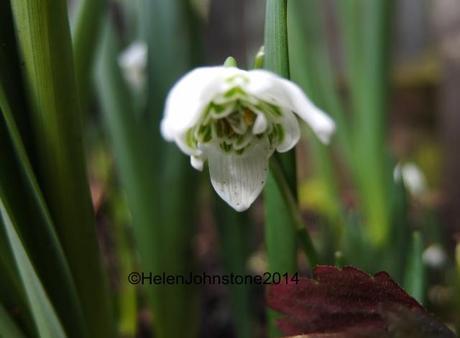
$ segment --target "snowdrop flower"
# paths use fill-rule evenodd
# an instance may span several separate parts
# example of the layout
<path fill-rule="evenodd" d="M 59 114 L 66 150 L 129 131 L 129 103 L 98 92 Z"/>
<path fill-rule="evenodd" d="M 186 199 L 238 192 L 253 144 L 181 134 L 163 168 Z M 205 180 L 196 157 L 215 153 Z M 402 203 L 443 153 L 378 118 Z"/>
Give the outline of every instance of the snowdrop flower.
<path fill-rule="evenodd" d="M 403 180 L 404 184 L 412 196 L 419 196 L 427 190 L 427 186 L 426 179 L 423 173 L 419 167 L 414 163 L 398 164 L 395 168 L 393 174 L 395 181 Z"/>
<path fill-rule="evenodd" d="M 164 117 L 161 123 L 161 131 L 164 138 L 169 141 L 174 141 L 184 153 L 191 156 L 191 165 L 198 170 L 202 170 L 204 162 L 208 160 L 211 182 L 218 195 L 237 211 L 247 210 L 263 189 L 267 175 L 269 158 L 274 151 L 285 152 L 293 148 L 300 139 L 300 129 L 296 115 L 309 124 L 321 141 L 327 143 L 335 128 L 334 122 L 311 102 L 297 85 L 270 72 L 262 70 L 245 71 L 234 67 L 217 66 L 198 68 L 188 73 L 175 84 L 167 97 Z"/>
<path fill-rule="evenodd" d="M 439 268 L 443 267 L 447 260 L 447 258 L 446 254 L 441 245 L 437 244 L 433 244 L 424 250 L 422 257 L 423 262 L 430 267 L 435 268 Z"/>
<path fill-rule="evenodd" d="M 147 46 L 144 42 L 136 41 L 131 44 L 128 48 L 121 53 L 118 59 L 119 66 L 121 67 L 124 76 L 127 81 L 134 89 L 139 90 L 142 88 L 145 82 L 145 75 L 147 63 Z"/>

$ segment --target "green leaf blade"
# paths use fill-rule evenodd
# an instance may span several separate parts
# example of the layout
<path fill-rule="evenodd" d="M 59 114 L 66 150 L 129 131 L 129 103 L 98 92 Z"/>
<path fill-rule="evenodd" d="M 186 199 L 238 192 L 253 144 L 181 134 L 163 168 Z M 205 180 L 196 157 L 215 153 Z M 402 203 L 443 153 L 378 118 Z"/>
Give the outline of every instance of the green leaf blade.
<path fill-rule="evenodd" d="M 63 338 L 67 337 L 59 320 L 33 267 L 13 224 L 11 217 L 2 200 L 0 200 L 0 213 L 2 217 L 2 231 L 7 240 L 14 258 L 20 281 L 27 297 L 28 304 L 30 308 L 39 337 L 59 338 Z"/>
<path fill-rule="evenodd" d="M 95 229 L 95 223 L 89 191 L 82 142 L 80 115 L 80 106 L 74 69 L 72 48 L 67 13 L 67 2 L 62 0 L 52 1 L 25 0 L 27 1 L 12 1 L 13 14 L 17 31 L 19 44 L 24 65 L 27 92 L 31 109 L 31 123 L 33 131 L 34 146 L 33 150 L 37 161 L 35 169 L 40 187 L 43 192 L 64 251 L 67 258 L 82 306 L 90 337 L 113 337 L 114 327 L 106 277 L 103 273 Z"/>

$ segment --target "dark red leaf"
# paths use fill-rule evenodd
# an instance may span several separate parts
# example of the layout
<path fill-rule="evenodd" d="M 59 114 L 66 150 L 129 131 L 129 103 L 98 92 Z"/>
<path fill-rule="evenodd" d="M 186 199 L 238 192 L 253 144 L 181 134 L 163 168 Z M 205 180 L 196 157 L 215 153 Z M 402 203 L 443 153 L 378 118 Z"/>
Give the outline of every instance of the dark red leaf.
<path fill-rule="evenodd" d="M 298 282 L 291 281 L 287 284 L 272 285 L 268 290 L 267 298 L 269 307 L 286 315 L 279 320 L 279 326 L 282 332 L 289 336 L 305 334 L 312 338 L 379 337 L 396 337 L 439 338 L 455 337 L 445 326 L 437 322 L 426 312 L 422 306 L 395 283 L 387 273 L 383 272 L 371 276 L 353 267 L 347 267 L 340 269 L 330 266 L 317 266 L 314 271 L 314 279 L 300 278 Z M 406 335 L 399 334 L 406 331 Z"/>

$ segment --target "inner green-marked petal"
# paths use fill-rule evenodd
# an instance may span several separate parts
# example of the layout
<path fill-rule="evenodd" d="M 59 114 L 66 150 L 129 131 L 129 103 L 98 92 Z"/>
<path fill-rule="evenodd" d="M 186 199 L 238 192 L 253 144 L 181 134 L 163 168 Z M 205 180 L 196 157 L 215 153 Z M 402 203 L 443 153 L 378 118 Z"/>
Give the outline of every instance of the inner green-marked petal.
<path fill-rule="evenodd" d="M 230 89 L 221 96 L 210 103 L 204 113 L 203 117 L 196 127 L 187 132 L 187 144 L 193 148 L 197 148 L 197 144 L 210 144 L 214 142 L 222 152 L 242 155 L 255 142 L 266 138 L 267 143 L 274 148 L 285 139 L 285 131 L 282 124 L 282 110 L 277 106 L 267 102 L 259 100 L 246 94 L 240 86 L 235 86 Z M 263 127 L 259 126 L 255 128 L 255 123 L 261 114 L 263 118 Z M 225 97 L 227 101 L 221 99 Z"/>

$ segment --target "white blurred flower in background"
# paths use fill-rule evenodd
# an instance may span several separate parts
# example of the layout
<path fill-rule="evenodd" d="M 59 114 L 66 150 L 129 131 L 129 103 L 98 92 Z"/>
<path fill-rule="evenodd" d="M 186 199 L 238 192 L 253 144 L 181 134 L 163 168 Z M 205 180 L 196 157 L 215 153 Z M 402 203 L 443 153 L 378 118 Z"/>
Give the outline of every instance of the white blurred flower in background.
<path fill-rule="evenodd" d="M 169 141 L 175 141 L 181 150 L 191 157 L 191 163 L 194 168 L 202 170 L 204 162 L 208 161 L 211 181 L 216 193 L 237 211 L 247 210 L 261 192 L 265 184 L 268 168 L 268 161 L 274 151 L 285 152 L 293 148 L 300 139 L 300 129 L 296 115 L 309 124 L 321 141 L 327 143 L 336 126 L 331 118 L 316 107 L 297 85 L 270 72 L 262 70 L 245 71 L 234 67 L 219 66 L 198 68 L 190 72 L 180 79 L 171 90 L 166 101 L 165 111 L 161 126 L 162 136 Z"/>
<path fill-rule="evenodd" d="M 436 244 L 431 244 L 429 247 L 424 250 L 422 257 L 424 263 L 428 266 L 432 268 L 442 268 L 445 264 L 447 261 L 447 256 L 444 250 L 440 244 L 434 243 Z"/>
<path fill-rule="evenodd" d="M 427 185 L 425 176 L 420 168 L 414 163 L 410 162 L 406 163 L 401 163 L 396 166 L 393 173 L 395 181 L 403 180 L 405 186 L 411 195 L 415 197 L 419 196 L 425 193 L 427 189 Z"/>
<path fill-rule="evenodd" d="M 147 44 L 140 41 L 136 41 L 126 48 L 120 55 L 118 59 L 119 66 L 121 67 L 124 76 L 126 80 L 134 89 L 138 91 L 142 89 L 145 83 L 146 79 L 147 56 L 148 52 Z"/>

